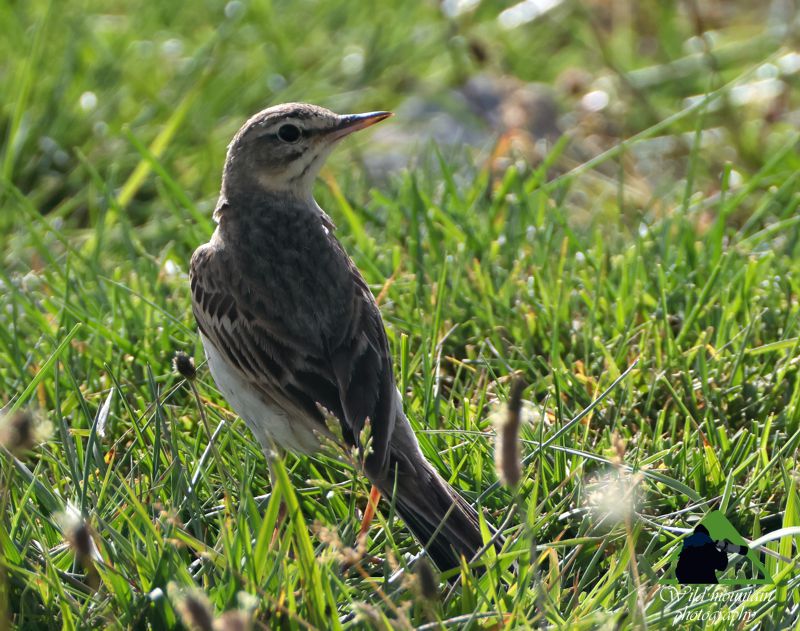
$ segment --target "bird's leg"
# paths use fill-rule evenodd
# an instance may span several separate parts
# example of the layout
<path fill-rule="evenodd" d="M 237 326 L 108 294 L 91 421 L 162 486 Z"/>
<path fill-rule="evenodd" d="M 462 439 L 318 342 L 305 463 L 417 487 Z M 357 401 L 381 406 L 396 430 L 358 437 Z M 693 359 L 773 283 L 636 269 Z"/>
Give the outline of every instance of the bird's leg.
<path fill-rule="evenodd" d="M 367 504 L 362 521 L 357 541 L 360 541 L 365 538 L 370 525 L 375 513 L 376 508 L 381 496 L 380 492 L 376 486 L 372 485 Z"/>

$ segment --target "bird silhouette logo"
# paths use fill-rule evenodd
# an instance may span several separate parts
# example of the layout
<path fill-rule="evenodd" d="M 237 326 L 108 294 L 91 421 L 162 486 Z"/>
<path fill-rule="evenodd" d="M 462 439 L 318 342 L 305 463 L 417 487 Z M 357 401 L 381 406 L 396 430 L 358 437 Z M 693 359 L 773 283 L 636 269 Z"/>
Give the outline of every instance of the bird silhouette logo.
<path fill-rule="evenodd" d="M 715 584 L 738 585 L 768 584 L 773 582 L 769 571 L 761 559 L 758 548 L 751 548 L 722 512 L 717 510 L 707 514 L 683 540 L 674 567 L 675 582 L 682 584 Z M 749 568 L 735 568 L 734 576 L 729 578 L 720 578 L 729 567 L 747 563 Z"/>

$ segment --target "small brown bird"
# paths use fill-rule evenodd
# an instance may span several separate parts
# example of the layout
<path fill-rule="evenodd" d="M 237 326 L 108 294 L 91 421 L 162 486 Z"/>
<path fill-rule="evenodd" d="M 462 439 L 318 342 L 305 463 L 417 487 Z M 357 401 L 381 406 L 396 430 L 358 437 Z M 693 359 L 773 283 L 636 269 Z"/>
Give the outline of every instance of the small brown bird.
<path fill-rule="evenodd" d="M 260 442 L 269 459 L 276 457 L 278 447 L 307 454 L 321 449 L 320 437 L 329 435 L 320 406 L 338 419 L 345 442 L 363 451 L 364 473 L 384 496 L 395 502 L 396 510 L 439 567 L 444 570 L 458 566 L 462 555 L 469 561 L 483 545 L 476 512 L 427 462 L 403 410 L 401 396 L 395 385 L 388 343 L 380 313 L 368 286 L 334 234 L 335 225 L 313 198 L 312 185 L 328 154 L 343 137 L 390 117 L 390 112 L 341 115 L 314 105 L 289 103 L 264 110 L 247 121 L 230 143 L 223 173 L 221 192 L 213 217 L 219 224 L 209 242 L 196 250 L 190 264 L 192 304 L 212 375 L 221 392 Z M 372 435 L 368 450 L 358 441 L 367 421 Z"/>

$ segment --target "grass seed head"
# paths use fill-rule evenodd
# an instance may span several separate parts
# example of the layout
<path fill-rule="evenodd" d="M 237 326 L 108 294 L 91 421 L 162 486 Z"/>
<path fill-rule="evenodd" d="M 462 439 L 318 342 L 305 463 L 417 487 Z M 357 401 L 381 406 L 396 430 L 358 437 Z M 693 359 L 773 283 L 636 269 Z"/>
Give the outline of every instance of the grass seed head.
<path fill-rule="evenodd" d="M 244 611 L 236 610 L 232 610 L 224 613 L 214 621 L 213 626 L 214 631 L 249 631 L 252 627 L 252 617 Z"/>
<path fill-rule="evenodd" d="M 194 360 L 193 358 L 182 351 L 177 351 L 173 359 L 173 369 L 188 380 L 194 380 L 196 377 L 196 370 Z"/>
<path fill-rule="evenodd" d="M 600 523 L 608 527 L 624 522 L 634 515 L 640 496 L 639 485 L 643 476 L 639 473 L 633 474 L 622 468 L 617 468 L 599 477 L 587 485 L 586 504 Z"/>
<path fill-rule="evenodd" d="M 377 629 L 386 627 L 383 616 L 378 608 L 371 604 L 366 602 L 354 602 L 353 607 L 356 621 L 368 625 L 368 628 L 373 628 Z"/>
<path fill-rule="evenodd" d="M 85 565 L 89 563 L 92 555 L 93 545 L 89 528 L 85 521 L 82 521 L 66 534 L 68 540 L 71 546 L 75 551 L 80 561 Z"/>
<path fill-rule="evenodd" d="M 345 568 L 349 568 L 361 562 L 366 552 L 366 543 L 365 538 L 360 537 L 355 548 L 344 545 L 335 528 L 329 528 L 316 519 L 312 526 L 312 530 L 317 537 L 328 549 L 335 560 Z"/>
<path fill-rule="evenodd" d="M 320 520 L 315 520 L 312 526 L 312 532 L 316 535 L 319 540 L 334 552 L 338 554 L 343 547 L 342 542 L 335 528 L 331 528 L 325 525 Z"/>
<path fill-rule="evenodd" d="M 13 454 L 16 455 L 29 450 L 39 441 L 37 427 L 37 423 L 33 415 L 29 411 L 17 411 L 11 414 L 0 417 L 0 444 Z"/>
<path fill-rule="evenodd" d="M 622 438 L 618 432 L 614 431 L 611 438 L 612 446 L 614 450 L 614 454 L 612 457 L 612 462 L 616 465 L 622 465 L 624 462 L 624 457 L 626 449 L 626 441 Z"/>
<path fill-rule="evenodd" d="M 74 551 L 77 558 L 84 567 L 89 567 L 94 557 L 99 556 L 89 526 L 78 508 L 69 502 L 65 510 L 55 515 L 55 520 L 61 528 L 66 541 Z"/>
<path fill-rule="evenodd" d="M 519 436 L 522 414 L 522 393 L 526 385 L 522 379 L 517 377 L 513 380 L 505 416 L 498 415 L 496 425 L 497 434 L 495 452 L 495 460 L 498 476 L 505 485 L 515 487 L 519 484 L 522 474 L 521 454 Z"/>
<path fill-rule="evenodd" d="M 86 583 L 94 589 L 98 589 L 100 579 L 95 562 L 103 562 L 101 554 L 94 540 L 91 527 L 79 510 L 74 504 L 68 503 L 65 510 L 54 515 L 54 519 L 61 529 L 66 542 L 75 553 L 75 557 L 86 572 Z"/>
<path fill-rule="evenodd" d="M 436 575 L 427 558 L 423 557 L 416 562 L 415 573 L 417 577 L 420 594 L 423 598 L 429 601 L 434 601 L 439 600 L 439 595 L 438 581 Z"/>
<path fill-rule="evenodd" d="M 174 582 L 169 582 L 167 590 L 173 604 L 180 617 L 182 624 L 192 631 L 214 631 L 214 618 L 211 606 L 205 594 L 197 589 L 183 589 Z"/>

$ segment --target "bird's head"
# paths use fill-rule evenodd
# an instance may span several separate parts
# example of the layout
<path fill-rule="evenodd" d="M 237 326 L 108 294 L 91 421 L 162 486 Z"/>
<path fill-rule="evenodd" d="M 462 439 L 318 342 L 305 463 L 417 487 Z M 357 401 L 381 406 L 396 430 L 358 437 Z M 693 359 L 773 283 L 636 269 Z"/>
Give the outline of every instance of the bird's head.
<path fill-rule="evenodd" d="M 266 192 L 291 195 L 300 198 L 310 197 L 314 180 L 331 150 L 341 139 L 355 131 L 366 128 L 391 116 L 390 112 L 379 111 L 360 114 L 340 115 L 324 108 L 309 104 L 289 103 L 268 108 L 251 117 L 235 135 L 228 148 L 223 179 L 223 190 L 229 198 L 234 191 L 256 188 Z"/>

